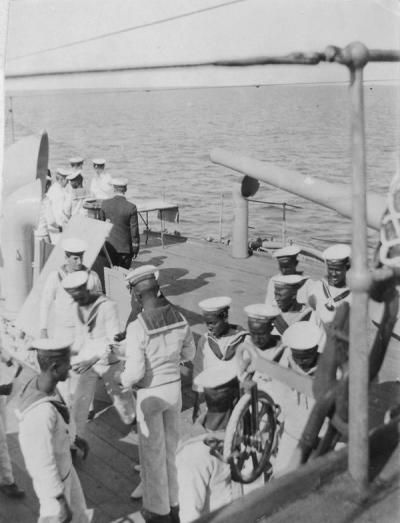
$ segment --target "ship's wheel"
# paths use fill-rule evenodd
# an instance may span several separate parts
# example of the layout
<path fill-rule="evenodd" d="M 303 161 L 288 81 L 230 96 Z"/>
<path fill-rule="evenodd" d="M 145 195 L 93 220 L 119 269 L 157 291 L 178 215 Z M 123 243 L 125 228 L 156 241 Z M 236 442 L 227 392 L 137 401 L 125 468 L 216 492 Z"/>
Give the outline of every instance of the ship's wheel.
<path fill-rule="evenodd" d="M 278 408 L 270 396 L 262 390 L 258 390 L 255 382 L 251 382 L 253 386 L 241 396 L 232 413 L 226 430 L 224 444 L 224 460 L 230 464 L 232 480 L 242 483 L 251 483 L 263 473 L 269 473 L 271 468 L 270 458 L 275 446 L 277 427 Z"/>

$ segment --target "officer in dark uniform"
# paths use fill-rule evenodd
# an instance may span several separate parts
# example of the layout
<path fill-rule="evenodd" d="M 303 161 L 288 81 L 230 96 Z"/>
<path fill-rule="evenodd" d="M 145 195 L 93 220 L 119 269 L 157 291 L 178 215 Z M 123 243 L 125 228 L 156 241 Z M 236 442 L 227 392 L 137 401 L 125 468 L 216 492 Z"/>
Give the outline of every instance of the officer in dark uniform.
<path fill-rule="evenodd" d="M 112 262 L 115 265 L 121 266 L 128 269 L 131 265 L 132 259 L 136 257 L 139 251 L 140 241 L 137 209 L 135 205 L 127 200 L 125 196 L 128 182 L 126 178 L 119 177 L 111 179 L 114 192 L 114 197 L 102 201 L 100 212 L 100 219 L 111 222 L 113 226 L 109 237 L 106 246 Z"/>

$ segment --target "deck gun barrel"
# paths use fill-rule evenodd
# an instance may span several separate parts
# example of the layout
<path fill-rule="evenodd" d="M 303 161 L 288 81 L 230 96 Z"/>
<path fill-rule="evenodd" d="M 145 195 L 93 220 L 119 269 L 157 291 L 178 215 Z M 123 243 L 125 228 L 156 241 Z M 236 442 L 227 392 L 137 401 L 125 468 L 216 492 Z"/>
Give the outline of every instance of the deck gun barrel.
<path fill-rule="evenodd" d="M 217 148 L 211 151 L 210 156 L 212 162 L 227 167 L 240 174 L 248 176 L 299 196 L 336 211 L 340 214 L 351 219 L 352 215 L 353 205 L 350 186 L 343 184 L 332 183 L 307 175 L 305 176 L 295 171 L 277 165 L 270 162 L 256 160 L 236 153 Z M 382 216 L 386 206 L 386 200 L 383 196 L 373 193 L 367 193 L 367 223 L 369 227 L 379 230 Z"/>

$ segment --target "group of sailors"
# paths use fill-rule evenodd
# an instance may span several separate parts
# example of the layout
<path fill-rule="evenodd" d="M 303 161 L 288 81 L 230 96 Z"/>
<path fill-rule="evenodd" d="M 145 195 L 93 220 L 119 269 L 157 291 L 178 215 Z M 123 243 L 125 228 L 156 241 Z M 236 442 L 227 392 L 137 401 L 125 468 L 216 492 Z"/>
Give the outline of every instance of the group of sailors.
<path fill-rule="evenodd" d="M 229 466 L 211 454 L 203 441 L 209 432 L 223 433 L 238 397 L 238 380 L 255 369 L 237 367 L 235 355 L 240 347 L 256 351 L 260 356 L 312 377 L 324 343 L 324 325 L 330 322 L 338 305 L 352 298 L 346 282 L 346 273 L 350 266 L 350 248 L 344 245 L 331 246 L 324 253 L 327 274 L 324 280 L 312 281 L 297 270 L 299 250 L 296 246 L 288 246 L 274 253 L 281 271 L 269 280 L 265 303 L 248 305 L 244 310 L 248 319 L 247 330 L 229 321 L 230 297 L 212 297 L 199 303 L 207 330 L 200 338 L 196 348 L 189 324 L 183 315 L 160 291 L 158 270 L 154 266 L 146 265 L 128 271 L 126 281 L 134 304 L 142 312 L 131 314 L 126 330 L 121 334 L 116 303 L 102 293 L 98 275 L 83 265 L 83 258 L 87 245 L 77 238 L 67 238 L 61 244 L 65 254 L 65 264 L 48 276 L 41 298 L 40 309 L 41 338 L 32 342 L 31 348 L 36 351 L 39 374 L 17 391 L 17 414 L 20 423 L 19 440 L 27 468 L 40 503 L 40 521 L 88 521 L 84 496 L 73 466 L 72 456 L 87 455 L 85 431 L 99 376 L 122 420 L 127 425 L 137 424 L 142 481 L 132 494 L 133 498 L 143 497 L 142 514 L 146 522 L 189 522 L 233 499 L 239 493 L 231 479 Z M 303 428 L 313 401 L 282 383 L 260 376 L 272 398 L 281 408 L 281 434 L 272 463 L 274 476 L 284 471 Z M 201 427 L 202 434 L 179 444 L 179 417 L 182 405 L 180 377 L 180 365 L 193 361 L 193 387 L 196 398 L 192 419 Z M 0 425 L 0 490 L 15 498 L 23 494 L 14 482 L 3 429 Z"/>
<path fill-rule="evenodd" d="M 137 208 L 133 203 L 127 200 L 125 196 L 128 185 L 128 179 L 124 177 L 113 177 L 105 169 L 105 159 L 93 159 L 93 173 L 89 183 L 88 176 L 84 175 L 83 169 L 84 159 L 80 157 L 72 157 L 70 161 L 70 168 L 57 168 L 54 180 L 48 174 L 46 191 L 42 201 L 39 223 L 35 233 L 36 238 L 53 244 L 57 244 L 63 230 L 73 216 L 88 216 L 88 203 L 96 202 L 99 207 L 98 218 L 113 224 L 111 235 L 106 244 L 107 252 L 112 264 L 129 268 L 133 259 L 138 255 L 140 243 Z"/>

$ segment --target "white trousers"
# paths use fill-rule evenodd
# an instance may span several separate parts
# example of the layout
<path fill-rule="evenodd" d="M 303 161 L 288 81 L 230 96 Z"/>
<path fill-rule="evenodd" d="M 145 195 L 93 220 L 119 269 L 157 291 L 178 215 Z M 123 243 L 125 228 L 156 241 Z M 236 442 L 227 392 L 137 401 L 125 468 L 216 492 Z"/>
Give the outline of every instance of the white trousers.
<path fill-rule="evenodd" d="M 139 389 L 137 395 L 137 416 L 139 439 L 139 450 L 140 462 L 142 467 L 141 474 L 143 485 L 143 508 L 160 515 L 167 515 L 170 511 L 170 507 L 178 505 L 178 486 L 176 462 L 176 453 L 179 437 L 179 417 L 182 405 L 181 390 L 181 383 L 179 381 L 152 388 Z"/>
<path fill-rule="evenodd" d="M 87 513 L 87 508 L 84 496 L 78 476 L 74 468 L 72 467 L 71 473 L 64 482 L 64 494 L 67 501 L 73 514 L 71 523 L 89 523 L 90 519 Z M 57 500 L 53 498 L 40 498 L 40 511 L 38 523 L 59 523 L 60 521 L 59 515 L 60 506 Z"/>
<path fill-rule="evenodd" d="M 120 372 L 122 368 L 122 363 L 118 362 L 111 365 L 103 365 L 97 364 L 86 372 L 80 375 L 70 370 L 70 376 L 64 384 L 58 383 L 59 390 L 71 411 L 76 427 L 76 434 L 83 438 L 91 403 L 94 397 L 97 381 L 100 376 L 103 379 L 106 390 L 112 401 L 121 419 L 125 424 L 129 424 L 133 422 L 135 418 L 135 405 L 132 391 L 123 391 L 121 385 L 115 380 L 115 374 Z"/>
<path fill-rule="evenodd" d="M 12 467 L 8 450 L 7 440 L 6 425 L 6 400 L 4 396 L 0 396 L 0 484 L 5 485 L 14 483 L 14 479 L 12 471 Z"/>

